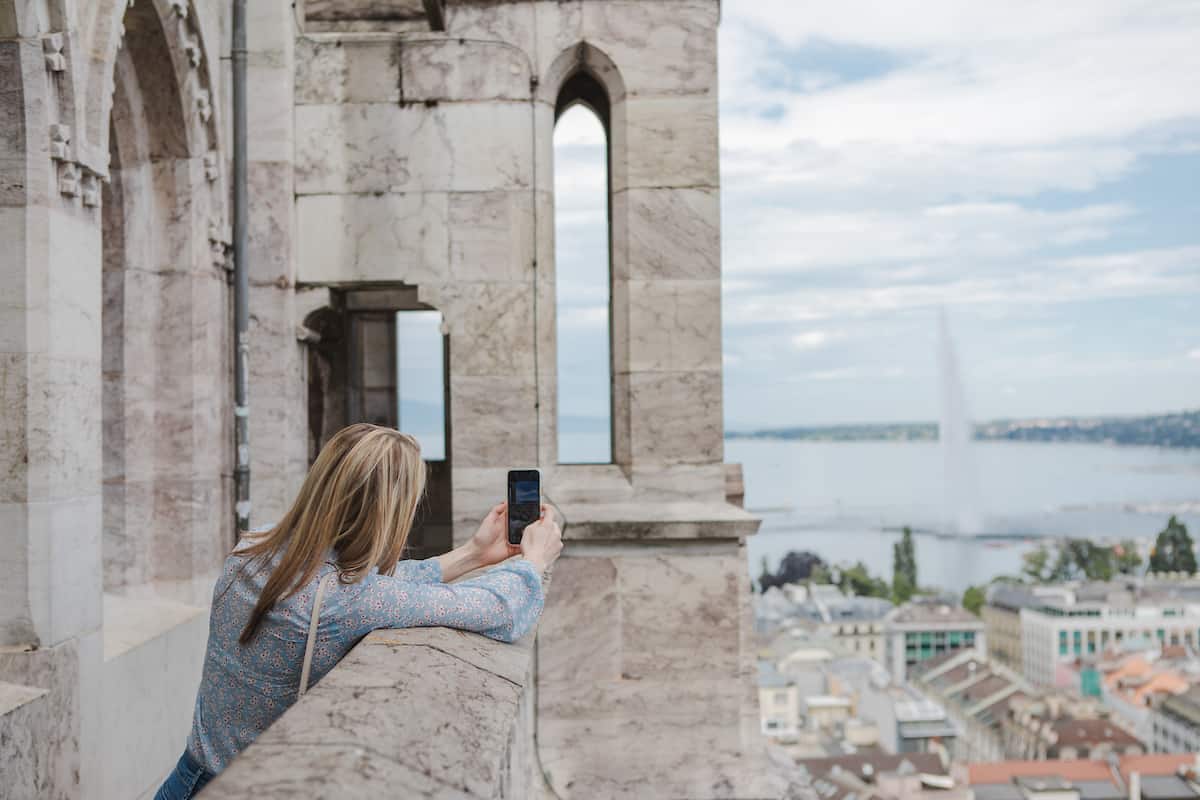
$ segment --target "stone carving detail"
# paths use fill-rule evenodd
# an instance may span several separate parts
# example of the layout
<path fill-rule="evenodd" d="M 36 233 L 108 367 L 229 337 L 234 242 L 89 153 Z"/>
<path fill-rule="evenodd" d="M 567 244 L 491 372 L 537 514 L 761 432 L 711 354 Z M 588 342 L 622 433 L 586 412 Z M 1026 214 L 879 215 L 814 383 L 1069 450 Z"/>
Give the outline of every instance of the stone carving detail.
<path fill-rule="evenodd" d="M 212 263 L 216 266 L 229 269 L 227 258 L 231 237 L 228 227 L 219 218 L 209 218 L 208 233 L 212 258 Z"/>
<path fill-rule="evenodd" d="M 190 64 L 194 68 L 199 68 L 202 62 L 202 51 L 199 38 L 184 34 L 185 44 L 184 49 Z"/>
<path fill-rule="evenodd" d="M 89 171 L 85 171 L 82 180 L 82 192 L 81 194 L 83 205 L 87 207 L 97 207 L 100 203 L 100 181 L 97 175 Z"/>
<path fill-rule="evenodd" d="M 62 52 L 64 42 L 62 33 L 51 33 L 42 40 L 46 69 L 52 72 L 62 72 L 66 70 L 66 59 Z"/>
<path fill-rule="evenodd" d="M 188 14 L 188 4 L 187 0 L 171 0 L 170 4 L 171 8 L 175 15 L 181 18 L 187 18 Z"/>
<path fill-rule="evenodd" d="M 79 195 L 79 168 L 74 162 L 66 161 L 59 164 L 58 175 L 58 186 L 61 194 L 68 197 L 73 197 Z"/>
<path fill-rule="evenodd" d="M 218 153 L 214 150 L 205 154 L 204 159 L 205 177 L 209 182 L 213 182 L 217 181 L 220 175 L 220 165 Z"/>
<path fill-rule="evenodd" d="M 207 123 L 212 116 L 211 95 L 210 91 L 206 88 L 202 88 L 197 89 L 196 102 L 196 109 L 202 123 Z"/>
<path fill-rule="evenodd" d="M 69 125 L 58 123 L 50 124 L 50 155 L 53 160 L 64 161 L 68 159 L 69 155 L 69 148 L 71 137 L 71 129 Z"/>

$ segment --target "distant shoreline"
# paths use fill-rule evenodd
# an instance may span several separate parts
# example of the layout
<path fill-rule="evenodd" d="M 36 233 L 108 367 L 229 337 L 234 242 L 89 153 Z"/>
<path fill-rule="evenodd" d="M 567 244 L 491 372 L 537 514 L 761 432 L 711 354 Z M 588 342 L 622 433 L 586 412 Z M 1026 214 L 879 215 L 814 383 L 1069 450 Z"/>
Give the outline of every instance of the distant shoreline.
<path fill-rule="evenodd" d="M 1148 446 L 1183 449 L 1200 448 L 1200 410 L 1166 414 L 1128 417 L 1106 417 L 1100 418 L 1064 417 L 993 421 L 975 424 L 974 439 L 981 441 L 1011 441 L 1109 444 L 1121 446 Z M 938 441 L 938 424 L 933 422 L 883 423 L 804 426 L 726 432 L 726 439 L 760 439 L 829 442 L 880 441 Z"/>

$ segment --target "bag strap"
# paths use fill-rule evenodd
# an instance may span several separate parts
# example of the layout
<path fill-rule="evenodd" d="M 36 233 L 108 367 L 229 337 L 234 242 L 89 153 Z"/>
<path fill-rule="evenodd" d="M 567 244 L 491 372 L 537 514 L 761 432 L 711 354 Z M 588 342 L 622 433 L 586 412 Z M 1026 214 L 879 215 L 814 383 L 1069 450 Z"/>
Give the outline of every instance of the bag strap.
<path fill-rule="evenodd" d="M 336 570 L 325 575 L 318 584 L 316 591 L 303 661 L 297 699 L 303 696 L 308 689 L 312 658 L 314 652 L 320 612 L 324 594 L 333 581 L 337 579 L 338 574 Z"/>

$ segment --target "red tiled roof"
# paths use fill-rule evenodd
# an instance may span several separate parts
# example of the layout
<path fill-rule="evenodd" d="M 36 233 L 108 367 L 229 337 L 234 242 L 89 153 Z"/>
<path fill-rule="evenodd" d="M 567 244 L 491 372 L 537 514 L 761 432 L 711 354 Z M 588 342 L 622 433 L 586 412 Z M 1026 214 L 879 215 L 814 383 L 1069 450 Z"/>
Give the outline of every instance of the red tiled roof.
<path fill-rule="evenodd" d="M 1131 734 L 1111 721 L 1102 719 L 1065 719 L 1052 722 L 1053 729 L 1057 736 L 1057 747 L 1093 746 L 1100 744 L 1112 744 L 1120 746 L 1140 745 L 1140 741 Z"/>
<path fill-rule="evenodd" d="M 1128 782 L 1129 775 L 1133 772 L 1137 772 L 1144 776 L 1151 775 L 1174 775 L 1180 766 L 1190 766 L 1196 762 L 1197 754 L 1149 754 L 1147 755 L 1124 756 L 1119 759 L 1119 769 L 1122 779 Z"/>
<path fill-rule="evenodd" d="M 1112 773 L 1106 762 L 1090 760 L 1067 760 L 1063 761 L 1012 761 L 977 763 L 967 765 L 970 785 L 984 784 L 1009 783 L 1016 777 L 1059 777 L 1072 781 L 1103 781 L 1112 779 Z"/>

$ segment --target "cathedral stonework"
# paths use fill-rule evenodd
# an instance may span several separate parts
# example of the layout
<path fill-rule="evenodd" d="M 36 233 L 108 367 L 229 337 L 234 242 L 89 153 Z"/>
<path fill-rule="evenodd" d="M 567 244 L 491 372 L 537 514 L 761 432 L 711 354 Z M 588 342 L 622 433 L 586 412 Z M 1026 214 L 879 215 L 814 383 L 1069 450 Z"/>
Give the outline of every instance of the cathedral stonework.
<path fill-rule="evenodd" d="M 433 554 L 465 539 L 502 492 L 508 468 L 536 466 L 569 525 L 536 643 L 534 757 L 546 797 L 780 797 L 780 784 L 765 768 L 754 685 L 745 541 L 759 521 L 727 499 L 723 448 L 717 58 L 719 0 L 252 0 L 248 1 L 249 405 L 252 521 L 269 523 L 288 507 L 316 450 L 339 427 L 359 420 L 397 424 L 397 321 L 405 312 L 437 312 L 443 359 L 444 454 L 430 463 L 430 490 L 413 554 Z M 185 743 L 203 656 L 209 595 L 220 561 L 234 543 L 230 4 L 196 0 L 0 0 L 0 409 L 0 765 L 15 797 L 128 798 L 151 794 Z M 553 132 L 559 115 L 578 102 L 596 112 L 608 135 L 612 463 L 559 464 L 558 446 Z"/>

